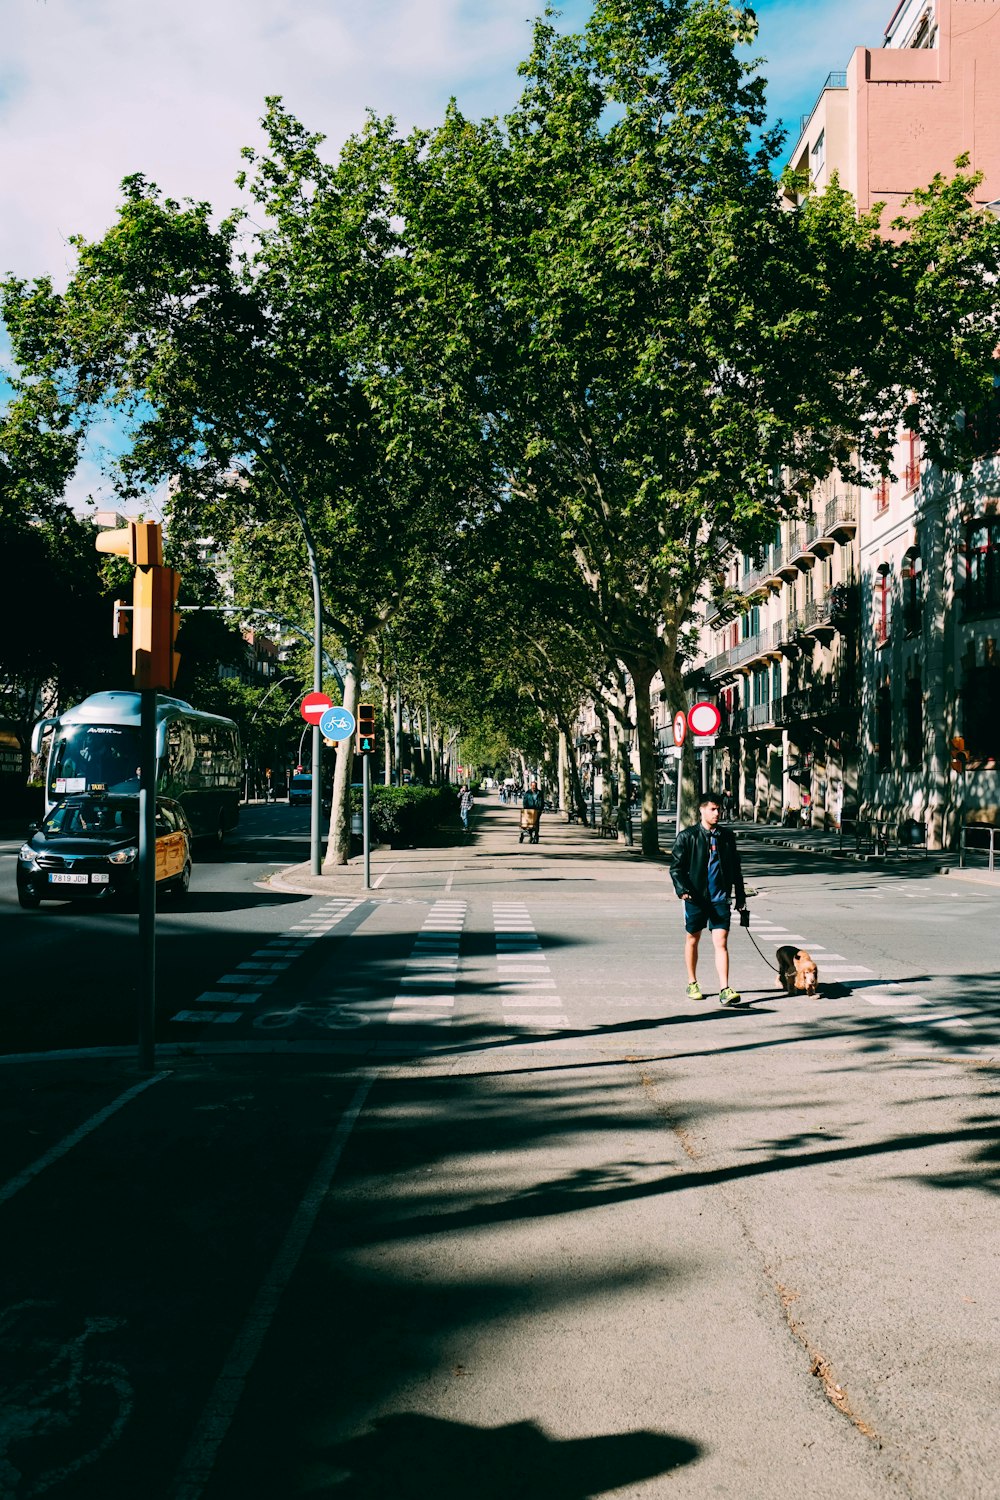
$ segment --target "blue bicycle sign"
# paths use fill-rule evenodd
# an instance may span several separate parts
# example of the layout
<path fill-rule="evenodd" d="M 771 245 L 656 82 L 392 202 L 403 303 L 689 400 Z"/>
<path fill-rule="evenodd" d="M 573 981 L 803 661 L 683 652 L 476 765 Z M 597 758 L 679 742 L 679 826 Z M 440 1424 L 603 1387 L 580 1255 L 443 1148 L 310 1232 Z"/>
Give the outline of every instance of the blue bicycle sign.
<path fill-rule="evenodd" d="M 356 722 L 354 715 L 348 710 L 339 706 L 335 706 L 326 710 L 319 721 L 319 729 L 324 738 L 334 741 L 342 741 L 348 739 L 354 733 Z"/>

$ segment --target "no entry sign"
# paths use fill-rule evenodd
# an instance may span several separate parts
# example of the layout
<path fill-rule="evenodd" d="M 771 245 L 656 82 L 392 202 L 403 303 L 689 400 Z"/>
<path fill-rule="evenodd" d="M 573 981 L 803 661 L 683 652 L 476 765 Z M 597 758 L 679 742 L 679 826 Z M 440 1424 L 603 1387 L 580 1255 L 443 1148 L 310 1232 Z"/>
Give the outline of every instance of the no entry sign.
<path fill-rule="evenodd" d="M 717 734 L 721 724 L 721 714 L 717 706 L 709 702 L 699 702 L 692 706 L 688 713 L 687 718 L 688 725 L 693 735 L 700 736 L 711 736 Z"/>
<path fill-rule="evenodd" d="M 673 722 L 673 731 L 674 745 L 678 747 L 682 746 L 686 736 L 687 722 L 684 714 L 681 710 L 674 715 Z"/>
<path fill-rule="evenodd" d="M 308 723 L 317 725 L 325 711 L 333 706 L 332 700 L 328 695 L 318 692 L 308 693 L 304 698 L 300 706 L 301 715 Z"/>

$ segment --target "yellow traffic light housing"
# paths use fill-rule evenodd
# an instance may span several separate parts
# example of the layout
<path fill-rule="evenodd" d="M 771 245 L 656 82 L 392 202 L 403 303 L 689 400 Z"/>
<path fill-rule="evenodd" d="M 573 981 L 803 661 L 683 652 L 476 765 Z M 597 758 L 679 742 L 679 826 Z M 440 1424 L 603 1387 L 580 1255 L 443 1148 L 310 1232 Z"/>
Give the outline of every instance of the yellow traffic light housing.
<path fill-rule="evenodd" d="M 964 736 L 953 736 L 951 740 L 951 769 L 956 772 L 961 773 L 965 772 L 969 758 L 965 746 Z"/>
<path fill-rule="evenodd" d="M 161 526 L 154 522 L 128 520 L 125 525 L 99 531 L 95 541 L 96 549 L 100 552 L 125 557 L 133 566 L 144 567 L 162 566 L 163 559 Z"/>
<path fill-rule="evenodd" d="M 359 704 L 357 716 L 356 751 L 359 755 L 369 755 L 375 752 L 375 707 L 371 704 Z"/>
<path fill-rule="evenodd" d="M 180 579 L 179 574 L 169 567 L 137 568 L 134 581 L 133 606 L 133 672 L 136 686 L 140 689 L 172 690 L 179 666 L 179 655 L 174 648 L 179 621 L 175 608 Z"/>

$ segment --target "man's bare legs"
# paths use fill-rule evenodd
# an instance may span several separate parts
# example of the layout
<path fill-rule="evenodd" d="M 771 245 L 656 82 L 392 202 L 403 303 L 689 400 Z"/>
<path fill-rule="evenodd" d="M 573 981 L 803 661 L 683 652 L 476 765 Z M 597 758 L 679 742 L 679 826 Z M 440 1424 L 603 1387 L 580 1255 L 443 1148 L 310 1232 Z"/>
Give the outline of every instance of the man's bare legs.
<path fill-rule="evenodd" d="M 727 929 L 717 928 L 711 934 L 713 940 L 715 964 L 721 988 L 728 987 L 729 976 L 728 933 Z M 688 981 L 695 983 L 701 933 L 691 934 L 687 932 L 685 946 L 685 959 Z"/>

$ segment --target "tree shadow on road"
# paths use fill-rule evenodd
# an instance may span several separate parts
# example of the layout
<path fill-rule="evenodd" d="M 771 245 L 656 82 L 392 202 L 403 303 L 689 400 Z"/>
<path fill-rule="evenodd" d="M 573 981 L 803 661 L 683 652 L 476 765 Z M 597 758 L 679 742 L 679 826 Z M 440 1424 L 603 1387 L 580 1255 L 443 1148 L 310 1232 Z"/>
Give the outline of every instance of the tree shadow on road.
<path fill-rule="evenodd" d="M 641 1431 L 567 1440 L 553 1439 L 535 1422 L 523 1421 L 499 1427 L 479 1427 L 405 1411 L 375 1419 L 372 1430 L 334 1446 L 327 1457 L 347 1475 L 325 1492 L 339 1500 L 495 1500 L 585 1500 L 663 1474 L 693 1461 L 701 1452 L 697 1444 L 663 1433 Z"/>

